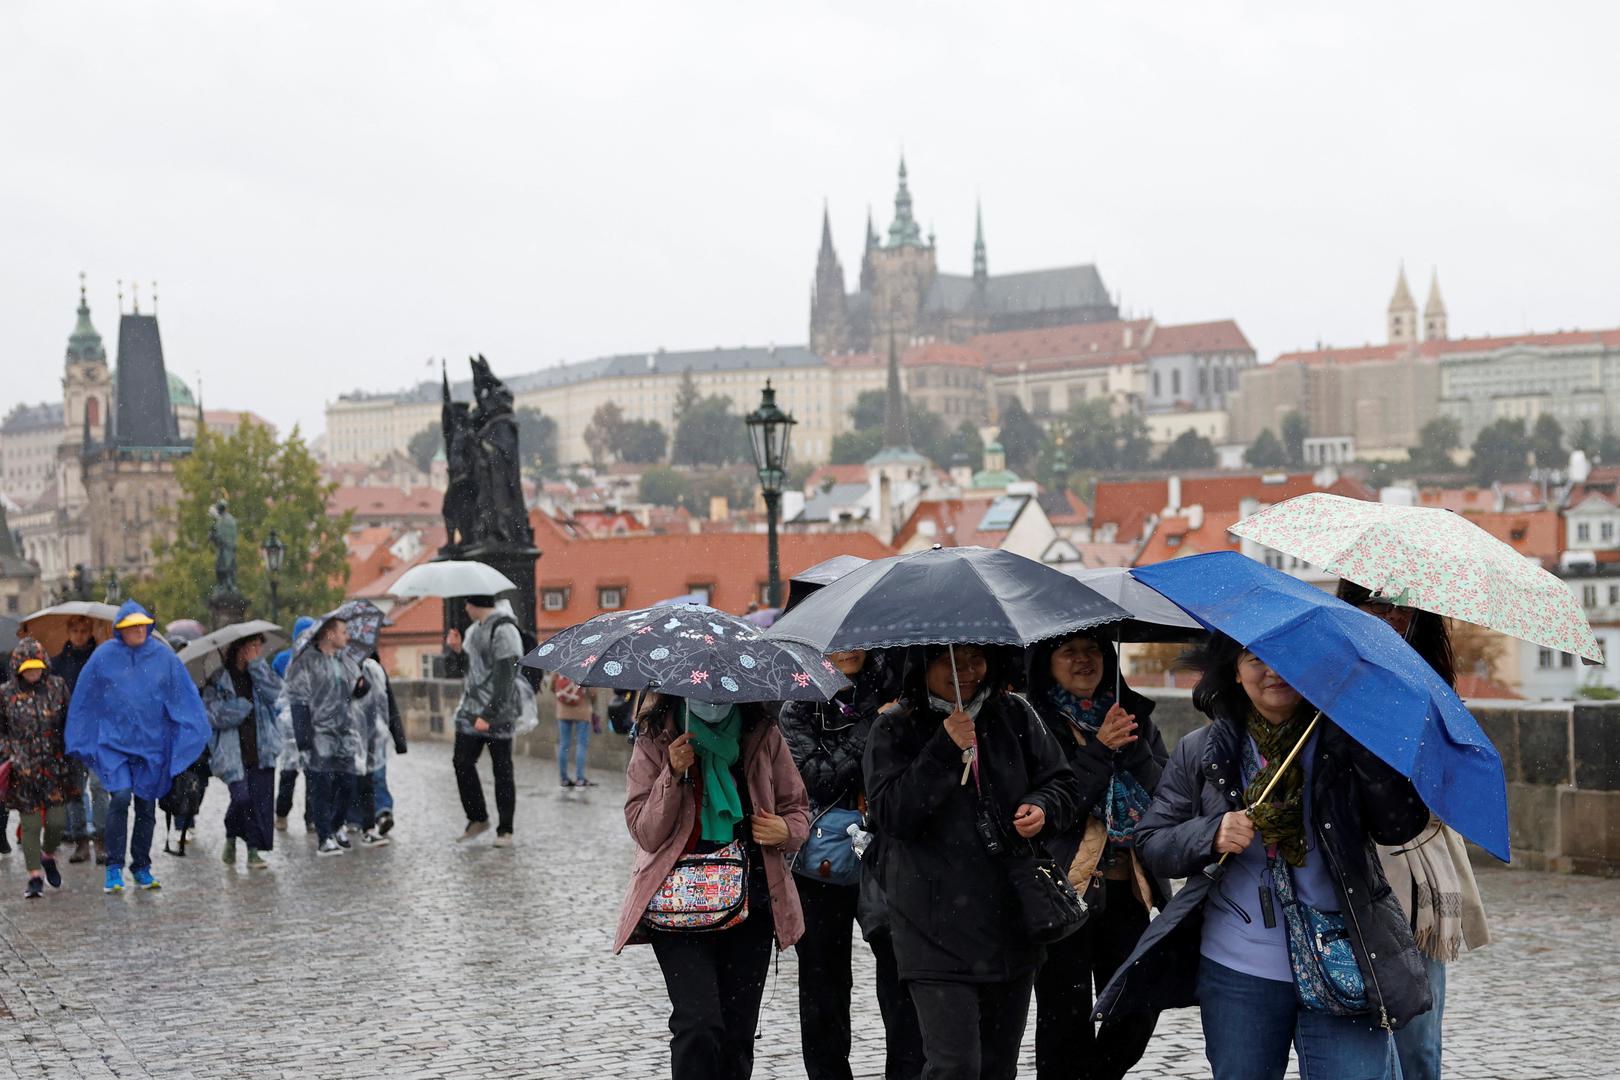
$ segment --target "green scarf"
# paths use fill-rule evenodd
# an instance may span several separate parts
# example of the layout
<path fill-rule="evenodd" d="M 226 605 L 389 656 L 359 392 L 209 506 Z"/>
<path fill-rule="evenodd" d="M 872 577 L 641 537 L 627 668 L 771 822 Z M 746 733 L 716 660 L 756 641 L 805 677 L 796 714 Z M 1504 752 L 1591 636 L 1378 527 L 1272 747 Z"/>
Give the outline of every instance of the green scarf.
<path fill-rule="evenodd" d="M 728 843 L 736 838 L 736 825 L 742 820 L 742 805 L 731 769 L 740 757 L 741 714 L 733 706 L 724 717 L 714 722 L 707 722 L 686 708 L 686 721 L 701 772 L 702 790 L 700 821 L 702 838 L 708 842 Z"/>
<path fill-rule="evenodd" d="M 1301 757 L 1297 755 L 1264 804 L 1256 801 L 1270 782 L 1278 767 L 1294 747 L 1314 716 L 1315 709 L 1304 705 L 1287 722 L 1273 726 L 1250 709 L 1247 727 L 1266 765 L 1255 775 L 1244 792 L 1245 801 L 1250 807 L 1249 814 L 1267 845 L 1275 844 L 1288 864 L 1302 867 L 1306 856 L 1306 838 L 1304 824 L 1305 775 Z"/>

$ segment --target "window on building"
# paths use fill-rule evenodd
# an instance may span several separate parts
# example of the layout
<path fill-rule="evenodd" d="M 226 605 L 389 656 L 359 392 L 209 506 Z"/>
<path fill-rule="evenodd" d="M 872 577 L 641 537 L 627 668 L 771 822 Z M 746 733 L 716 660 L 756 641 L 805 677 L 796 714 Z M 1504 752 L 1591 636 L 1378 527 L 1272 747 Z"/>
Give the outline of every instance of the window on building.
<path fill-rule="evenodd" d="M 567 589 L 542 589 L 542 609 L 548 611 L 561 611 L 566 607 L 567 599 Z"/>
<path fill-rule="evenodd" d="M 1590 524 L 1585 522 L 1577 523 L 1576 530 L 1576 537 L 1577 541 L 1586 542 L 1590 540 Z"/>
<path fill-rule="evenodd" d="M 623 589 L 618 587 L 605 587 L 598 589 L 598 607 L 603 610 L 617 610 L 623 606 Z"/>
<path fill-rule="evenodd" d="M 1560 667 L 1566 669 L 1573 668 L 1575 659 L 1573 654 L 1565 652 L 1560 654 Z"/>
<path fill-rule="evenodd" d="M 1046 389 L 1035 389 L 1032 394 L 1032 410 L 1035 415 L 1042 416 L 1047 415 L 1050 411 L 1050 391 Z"/>
<path fill-rule="evenodd" d="M 1538 651 L 1538 659 L 1537 664 L 1538 668 L 1544 670 L 1554 668 L 1554 651 L 1548 648 L 1540 648 Z"/>
<path fill-rule="evenodd" d="M 1179 397 L 1182 391 L 1181 384 L 1181 372 L 1175 369 L 1171 374 L 1172 396 Z"/>
<path fill-rule="evenodd" d="M 756 594 L 757 603 L 763 608 L 770 606 L 769 587 L 769 581 L 762 581 L 758 583 Z"/>
<path fill-rule="evenodd" d="M 1615 523 L 1610 520 L 1606 520 L 1600 523 L 1599 535 L 1601 540 L 1606 541 L 1610 541 L 1614 538 L 1615 532 Z"/>
<path fill-rule="evenodd" d="M 1620 585 L 1610 585 L 1608 589 L 1608 603 L 1611 605 L 1620 605 Z"/>
<path fill-rule="evenodd" d="M 1582 589 L 1582 598 L 1583 606 L 1587 608 L 1593 608 L 1597 606 L 1597 602 L 1598 591 L 1596 585 L 1585 585 Z"/>
<path fill-rule="evenodd" d="M 1198 371 L 1198 392 L 1201 397 L 1208 394 L 1209 372 L 1201 367 Z"/>
<path fill-rule="evenodd" d="M 693 597 L 695 602 L 706 604 L 710 604 L 714 585 L 710 584 L 689 584 L 686 591 Z"/>
<path fill-rule="evenodd" d="M 1152 375 L 1152 393 L 1156 398 L 1162 394 L 1161 385 L 1160 373 L 1154 372 Z"/>

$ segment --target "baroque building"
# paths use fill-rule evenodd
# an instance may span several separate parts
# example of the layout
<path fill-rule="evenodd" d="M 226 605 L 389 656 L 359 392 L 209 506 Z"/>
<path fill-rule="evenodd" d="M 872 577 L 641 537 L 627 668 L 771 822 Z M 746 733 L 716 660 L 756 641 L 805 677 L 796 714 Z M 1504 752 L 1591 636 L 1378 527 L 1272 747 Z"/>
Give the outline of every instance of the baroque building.
<path fill-rule="evenodd" d="M 942 273 L 937 264 L 934 234 L 924 237 L 914 212 L 905 161 L 900 159 L 893 220 L 881 241 L 868 213 L 857 291 L 846 294 L 844 271 L 833 242 L 829 211 L 825 208 L 811 303 L 810 351 L 822 356 L 880 350 L 890 334 L 906 345 L 924 339 L 958 342 L 986 333 L 1118 320 L 1119 314 L 1094 266 L 1082 265 L 992 276 L 990 272 L 981 212 L 976 212 L 973 266 L 969 275 Z"/>

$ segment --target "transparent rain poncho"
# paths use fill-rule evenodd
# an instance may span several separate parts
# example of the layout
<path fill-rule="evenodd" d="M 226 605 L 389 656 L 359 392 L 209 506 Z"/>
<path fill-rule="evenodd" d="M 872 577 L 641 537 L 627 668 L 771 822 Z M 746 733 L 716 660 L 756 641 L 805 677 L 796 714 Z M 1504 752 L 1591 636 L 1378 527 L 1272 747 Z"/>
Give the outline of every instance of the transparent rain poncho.
<path fill-rule="evenodd" d="M 538 707 L 533 687 L 517 666 L 523 651 L 514 613 L 508 600 L 497 600 L 494 614 L 469 628 L 464 639 L 464 651 L 468 664 L 462 697 L 457 709 L 456 727 L 459 732 L 493 738 L 508 739 L 531 731 L 538 724 Z M 491 726 L 488 732 L 478 732 L 473 723 L 480 716 Z"/>
<path fill-rule="evenodd" d="M 367 685 L 366 693 L 352 701 L 351 706 L 358 731 L 364 742 L 366 754 L 363 771 L 371 774 L 386 764 L 391 737 L 389 722 L 386 675 L 376 661 L 368 659 L 362 663 L 362 673 Z"/>
<path fill-rule="evenodd" d="M 288 668 L 285 696 L 290 707 L 294 735 L 304 756 L 304 768 L 316 772 L 335 772 L 357 775 L 366 770 L 367 745 L 351 707 L 361 668 L 346 650 L 330 657 L 312 644 L 296 654 Z"/>

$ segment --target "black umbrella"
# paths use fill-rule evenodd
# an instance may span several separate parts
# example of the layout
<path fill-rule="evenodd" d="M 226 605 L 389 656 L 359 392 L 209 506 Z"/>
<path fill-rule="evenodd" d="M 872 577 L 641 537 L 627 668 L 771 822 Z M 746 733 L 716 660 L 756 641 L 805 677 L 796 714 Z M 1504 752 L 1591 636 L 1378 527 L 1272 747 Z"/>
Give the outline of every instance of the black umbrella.
<path fill-rule="evenodd" d="M 976 547 L 936 548 L 869 562 L 825 586 L 776 621 L 768 633 L 770 639 L 802 642 L 822 652 L 951 643 L 1026 646 L 1043 639 L 1130 617 L 1129 612 L 1076 579 L 1052 567 L 1009 551 Z"/>
<path fill-rule="evenodd" d="M 856 569 L 867 564 L 870 560 L 857 556 L 846 554 L 832 557 L 807 569 L 792 577 L 789 582 L 788 597 L 783 612 L 790 611 L 809 596 L 823 587 L 840 579 Z"/>
<path fill-rule="evenodd" d="M 702 604 L 675 604 L 601 615 L 557 633 L 522 659 L 524 666 L 556 672 L 581 685 L 627 690 L 652 690 L 698 701 L 735 703 L 794 699 L 825 700 L 850 684 L 816 649 L 798 642 L 767 639 L 757 625 Z"/>

